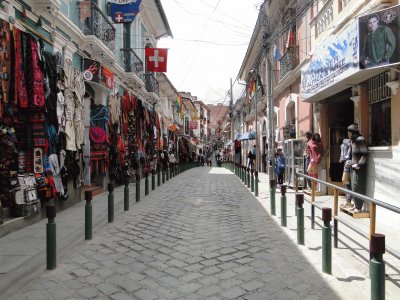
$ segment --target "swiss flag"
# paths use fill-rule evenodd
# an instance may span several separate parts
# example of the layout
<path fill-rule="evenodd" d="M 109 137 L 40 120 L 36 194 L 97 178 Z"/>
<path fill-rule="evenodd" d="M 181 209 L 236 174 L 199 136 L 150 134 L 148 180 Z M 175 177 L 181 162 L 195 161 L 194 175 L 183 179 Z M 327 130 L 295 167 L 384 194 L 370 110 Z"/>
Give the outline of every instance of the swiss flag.
<path fill-rule="evenodd" d="M 160 48 L 145 48 L 146 70 L 149 72 L 166 72 L 167 70 L 167 57 L 168 49 Z"/>

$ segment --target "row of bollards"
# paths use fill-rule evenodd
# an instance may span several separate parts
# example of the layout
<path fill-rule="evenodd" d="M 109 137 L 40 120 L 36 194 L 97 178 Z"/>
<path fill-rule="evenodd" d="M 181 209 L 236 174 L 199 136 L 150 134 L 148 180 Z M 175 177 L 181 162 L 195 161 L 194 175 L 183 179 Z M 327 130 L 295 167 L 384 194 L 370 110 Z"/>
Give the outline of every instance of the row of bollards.
<path fill-rule="evenodd" d="M 223 164 L 224 167 L 232 171 L 252 192 L 254 192 L 255 196 L 258 197 L 259 195 L 259 181 L 258 177 L 259 173 L 253 169 L 251 169 L 236 163 L 226 163 L 228 164 Z"/>
<path fill-rule="evenodd" d="M 385 263 L 382 256 L 385 252 L 385 236 L 381 234 L 372 234 L 370 238 L 370 267 L 371 289 L 371 300 L 385 299 Z M 322 230 L 322 271 L 328 274 L 332 274 L 332 229 L 331 225 L 332 217 L 332 208 L 322 208 L 322 219 L 323 223 Z M 252 172 L 247 168 L 239 164 L 234 163 L 232 172 L 258 197 L 258 172 Z M 304 210 L 304 194 L 296 191 L 295 200 L 295 215 L 297 218 L 297 245 L 305 245 Z M 286 196 L 287 186 L 281 185 L 281 227 L 287 227 L 287 200 Z M 276 180 L 270 179 L 270 207 L 271 215 L 276 215 L 275 200 L 275 194 Z M 311 228 L 315 229 L 315 206 L 313 201 L 311 204 Z M 338 220 L 334 218 L 334 223 L 335 247 L 337 248 L 337 227 Z"/>
<path fill-rule="evenodd" d="M 46 215 L 48 219 L 48 223 L 46 225 L 46 251 L 47 269 L 52 270 L 56 268 L 56 225 L 55 221 L 56 213 L 56 205 L 51 205 L 46 207 Z M 155 191 L 155 173 L 157 173 L 157 185 L 160 186 L 161 182 L 165 184 L 165 175 L 169 181 L 169 173 L 172 178 L 184 171 L 189 170 L 197 165 L 193 163 L 186 164 L 174 164 L 170 170 L 162 168 L 158 168 L 157 172 L 153 171 L 151 175 L 151 189 Z M 85 209 L 85 240 L 91 240 L 93 232 L 92 205 L 92 200 L 93 198 L 92 191 L 85 191 L 85 202 L 86 200 Z M 110 223 L 114 222 L 114 183 L 108 183 L 108 204 L 107 202 L 108 210 L 108 222 Z M 129 176 L 126 175 L 124 185 L 124 211 L 129 211 Z M 140 202 L 140 175 L 136 173 L 136 202 Z M 149 183 L 148 174 L 145 175 L 145 195 L 149 195 Z"/>

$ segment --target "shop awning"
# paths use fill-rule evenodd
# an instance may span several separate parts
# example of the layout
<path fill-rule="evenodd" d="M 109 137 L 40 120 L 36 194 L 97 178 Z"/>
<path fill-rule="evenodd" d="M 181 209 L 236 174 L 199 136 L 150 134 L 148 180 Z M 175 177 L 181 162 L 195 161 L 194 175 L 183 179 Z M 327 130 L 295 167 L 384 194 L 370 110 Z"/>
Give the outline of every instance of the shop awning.
<path fill-rule="evenodd" d="M 175 124 L 171 124 L 167 126 L 168 130 L 169 130 L 173 132 L 177 130 L 178 128 L 179 127 Z"/>
<path fill-rule="evenodd" d="M 254 140 L 255 138 L 255 131 L 251 131 L 243 133 L 239 139 L 242 140 Z"/>

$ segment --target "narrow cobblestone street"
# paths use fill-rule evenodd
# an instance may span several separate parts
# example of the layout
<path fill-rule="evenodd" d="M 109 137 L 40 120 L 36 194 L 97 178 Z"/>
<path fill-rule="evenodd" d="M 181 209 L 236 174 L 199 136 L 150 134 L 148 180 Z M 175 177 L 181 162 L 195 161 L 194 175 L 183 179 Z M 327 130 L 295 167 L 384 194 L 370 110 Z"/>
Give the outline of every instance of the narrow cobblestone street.
<path fill-rule="evenodd" d="M 280 229 L 245 186 L 227 169 L 205 167 L 192 169 L 169 181 L 132 206 L 129 212 L 117 214 L 115 223 L 106 225 L 94 234 L 93 240 L 84 242 L 73 248 L 59 262 L 56 270 L 45 272 L 14 294 L 14 299 L 214 299 L 335 299 L 339 298 L 325 281 L 306 260 L 296 246 Z"/>

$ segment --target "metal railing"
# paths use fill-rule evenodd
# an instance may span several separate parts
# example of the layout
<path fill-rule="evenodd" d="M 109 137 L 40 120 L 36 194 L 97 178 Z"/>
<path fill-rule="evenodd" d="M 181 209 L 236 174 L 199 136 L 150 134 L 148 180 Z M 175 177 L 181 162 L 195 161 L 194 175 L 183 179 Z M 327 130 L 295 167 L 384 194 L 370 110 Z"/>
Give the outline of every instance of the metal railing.
<path fill-rule="evenodd" d="M 116 30 L 113 25 L 113 24 L 108 18 L 95 3 L 91 3 L 90 17 L 83 18 L 83 19 L 79 18 L 79 27 L 82 31 L 84 35 L 93 35 L 100 39 L 111 51 L 115 51 L 115 42 Z"/>
<path fill-rule="evenodd" d="M 298 190 L 297 181 L 298 183 L 298 176 L 311 180 L 311 197 L 310 201 L 311 207 L 311 226 L 314 230 L 315 218 L 315 207 L 322 210 L 320 206 L 315 203 L 316 185 L 315 183 L 319 183 L 333 189 L 334 191 L 333 216 L 334 222 L 334 248 L 338 247 L 338 221 L 355 232 L 368 239 L 376 233 L 376 206 L 382 207 L 398 214 L 400 214 L 400 207 L 395 206 L 369 197 L 318 179 L 311 177 L 300 172 L 296 172 L 296 193 Z M 369 204 L 370 223 L 369 229 L 369 233 L 364 232 L 352 224 L 346 221 L 338 216 L 339 204 L 339 191 L 351 195 L 356 198 L 363 200 Z M 386 251 L 390 254 L 400 260 L 400 253 L 390 247 L 386 246 Z"/>
<path fill-rule="evenodd" d="M 123 55 L 124 66 L 125 68 L 125 72 L 131 72 L 135 74 L 139 79 L 144 80 L 144 65 L 142 61 L 137 55 L 133 49 L 129 48 L 123 48 L 121 49 L 120 49 Z"/>
<path fill-rule="evenodd" d="M 282 79 L 288 72 L 293 70 L 298 66 L 299 62 L 299 50 L 297 46 L 292 46 L 288 48 L 288 49 L 281 59 L 280 62 L 280 79 Z"/>
<path fill-rule="evenodd" d="M 159 93 L 159 86 L 158 82 L 154 76 L 153 74 L 144 74 L 145 78 L 145 85 L 146 89 L 148 92 L 152 92 L 158 95 Z"/>

